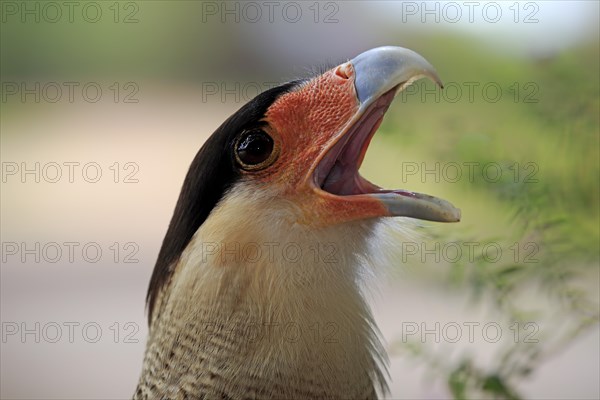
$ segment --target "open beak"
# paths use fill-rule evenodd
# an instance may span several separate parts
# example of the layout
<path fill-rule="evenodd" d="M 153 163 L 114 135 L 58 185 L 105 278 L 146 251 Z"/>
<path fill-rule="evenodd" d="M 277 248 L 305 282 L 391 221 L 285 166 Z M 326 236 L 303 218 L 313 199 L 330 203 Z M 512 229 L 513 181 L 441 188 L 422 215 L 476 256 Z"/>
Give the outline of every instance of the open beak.
<path fill-rule="evenodd" d="M 313 172 L 314 183 L 317 188 L 330 195 L 342 197 L 344 201 L 354 201 L 362 203 L 366 201 L 374 202 L 383 207 L 388 216 L 401 216 L 440 222 L 458 222 L 461 216 L 460 211 L 447 201 L 432 196 L 399 189 L 389 190 L 381 188 L 362 177 L 358 172 L 372 137 L 381 123 L 384 115 L 396 94 L 420 78 L 427 77 L 442 87 L 442 83 L 435 70 L 421 55 L 404 48 L 387 46 L 372 49 L 337 67 L 336 72 L 349 75 L 352 68 L 354 76 L 354 86 L 359 104 L 358 110 L 332 144 L 323 152 Z"/>

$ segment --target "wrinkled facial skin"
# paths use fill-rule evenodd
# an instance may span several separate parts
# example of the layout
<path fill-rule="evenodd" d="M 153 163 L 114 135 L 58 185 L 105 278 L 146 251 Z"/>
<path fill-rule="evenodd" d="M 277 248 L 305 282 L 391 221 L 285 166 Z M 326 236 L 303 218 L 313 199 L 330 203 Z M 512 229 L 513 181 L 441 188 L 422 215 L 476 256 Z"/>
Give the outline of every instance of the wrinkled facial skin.
<path fill-rule="evenodd" d="M 323 226 L 365 218 L 386 215 L 386 210 L 381 204 L 368 198 L 360 196 L 336 196 L 321 190 L 315 185 L 313 173 L 316 166 L 331 145 L 341 138 L 347 127 L 359 110 L 359 103 L 354 85 L 354 69 L 347 63 L 341 73 L 339 66 L 301 85 L 294 90 L 279 97 L 269 108 L 263 120 L 268 124 L 263 128 L 273 139 L 280 154 L 274 163 L 262 170 L 248 173 L 246 178 L 254 180 L 258 184 L 267 184 L 277 186 L 280 196 L 301 206 L 302 214 L 296 222 L 304 224 Z"/>

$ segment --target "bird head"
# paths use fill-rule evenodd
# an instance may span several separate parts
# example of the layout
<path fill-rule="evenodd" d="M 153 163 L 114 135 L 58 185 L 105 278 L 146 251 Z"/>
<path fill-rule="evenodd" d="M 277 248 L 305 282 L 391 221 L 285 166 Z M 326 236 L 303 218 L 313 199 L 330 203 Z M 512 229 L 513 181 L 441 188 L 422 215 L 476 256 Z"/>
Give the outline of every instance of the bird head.
<path fill-rule="evenodd" d="M 446 201 L 430 196 L 407 191 L 383 189 L 362 177 L 358 172 L 370 141 L 380 124 L 395 95 L 419 78 L 428 77 L 441 86 L 441 82 L 434 69 L 424 58 L 411 50 L 395 47 L 381 47 L 366 52 L 347 62 L 337 66 L 312 79 L 298 84 L 277 98 L 268 108 L 258 126 L 240 133 L 233 142 L 231 149 L 243 179 L 255 182 L 260 187 L 274 188 L 271 194 L 297 204 L 300 211 L 296 222 L 318 226 L 326 226 L 362 219 L 393 216 L 402 216 L 444 222 L 458 221 L 461 213 Z"/>
<path fill-rule="evenodd" d="M 410 50 L 397 47 L 380 47 L 368 51 L 313 78 L 288 83 L 261 93 L 226 120 L 205 143 L 193 161 L 183 185 L 182 191 L 161 249 L 151 281 L 148 296 L 150 314 L 159 289 L 170 279 L 176 262 L 199 228 L 216 208 L 228 208 L 230 214 L 241 213 L 225 221 L 235 224 L 242 213 L 248 221 L 259 218 L 260 210 L 285 210 L 277 214 L 281 219 L 270 217 L 273 223 L 289 226 L 302 225 L 317 229 L 343 225 L 351 222 L 398 216 L 444 222 L 454 222 L 460 220 L 460 211 L 444 200 L 410 191 L 383 189 L 362 177 L 359 170 L 370 142 L 396 94 L 418 79 L 426 77 L 441 86 L 441 82 L 433 67 L 420 55 Z M 209 230 L 221 230 L 225 220 L 213 222 Z M 249 231 L 249 222 L 238 229 Z M 253 201 L 253 207 L 245 207 Z"/>

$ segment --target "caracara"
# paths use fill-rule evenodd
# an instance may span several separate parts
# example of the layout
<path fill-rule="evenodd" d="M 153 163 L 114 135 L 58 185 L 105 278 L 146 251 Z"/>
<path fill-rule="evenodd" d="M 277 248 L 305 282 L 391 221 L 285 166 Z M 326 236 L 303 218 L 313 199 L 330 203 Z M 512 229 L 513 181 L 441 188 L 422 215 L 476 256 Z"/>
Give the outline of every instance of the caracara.
<path fill-rule="evenodd" d="M 397 47 L 379 47 L 366 52 L 314 78 L 290 82 L 263 92 L 228 118 L 204 144 L 190 166 L 152 275 L 147 298 L 150 328 L 143 368 L 134 399 L 372 399 L 386 394 L 386 354 L 364 295 L 364 279 L 379 258 L 374 243 L 390 239 L 378 237 L 377 228 L 387 217 L 406 217 L 443 222 L 459 221 L 461 212 L 442 199 L 403 190 L 384 190 L 357 173 L 371 139 L 396 93 L 423 76 L 442 86 L 434 69 L 425 59 L 413 51 Z M 406 218 L 398 218 L 396 224 L 407 224 Z"/>

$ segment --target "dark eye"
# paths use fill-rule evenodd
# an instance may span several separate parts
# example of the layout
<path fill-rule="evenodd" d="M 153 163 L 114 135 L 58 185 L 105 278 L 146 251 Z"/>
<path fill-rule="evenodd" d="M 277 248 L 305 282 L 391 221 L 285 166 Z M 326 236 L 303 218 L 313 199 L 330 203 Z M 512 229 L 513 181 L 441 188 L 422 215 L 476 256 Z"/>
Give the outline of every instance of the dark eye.
<path fill-rule="evenodd" d="M 275 158 L 274 146 L 274 142 L 272 138 L 262 130 L 257 129 L 241 134 L 235 144 L 235 155 L 238 162 L 244 169 L 253 170 L 265 168 L 273 162 Z"/>

